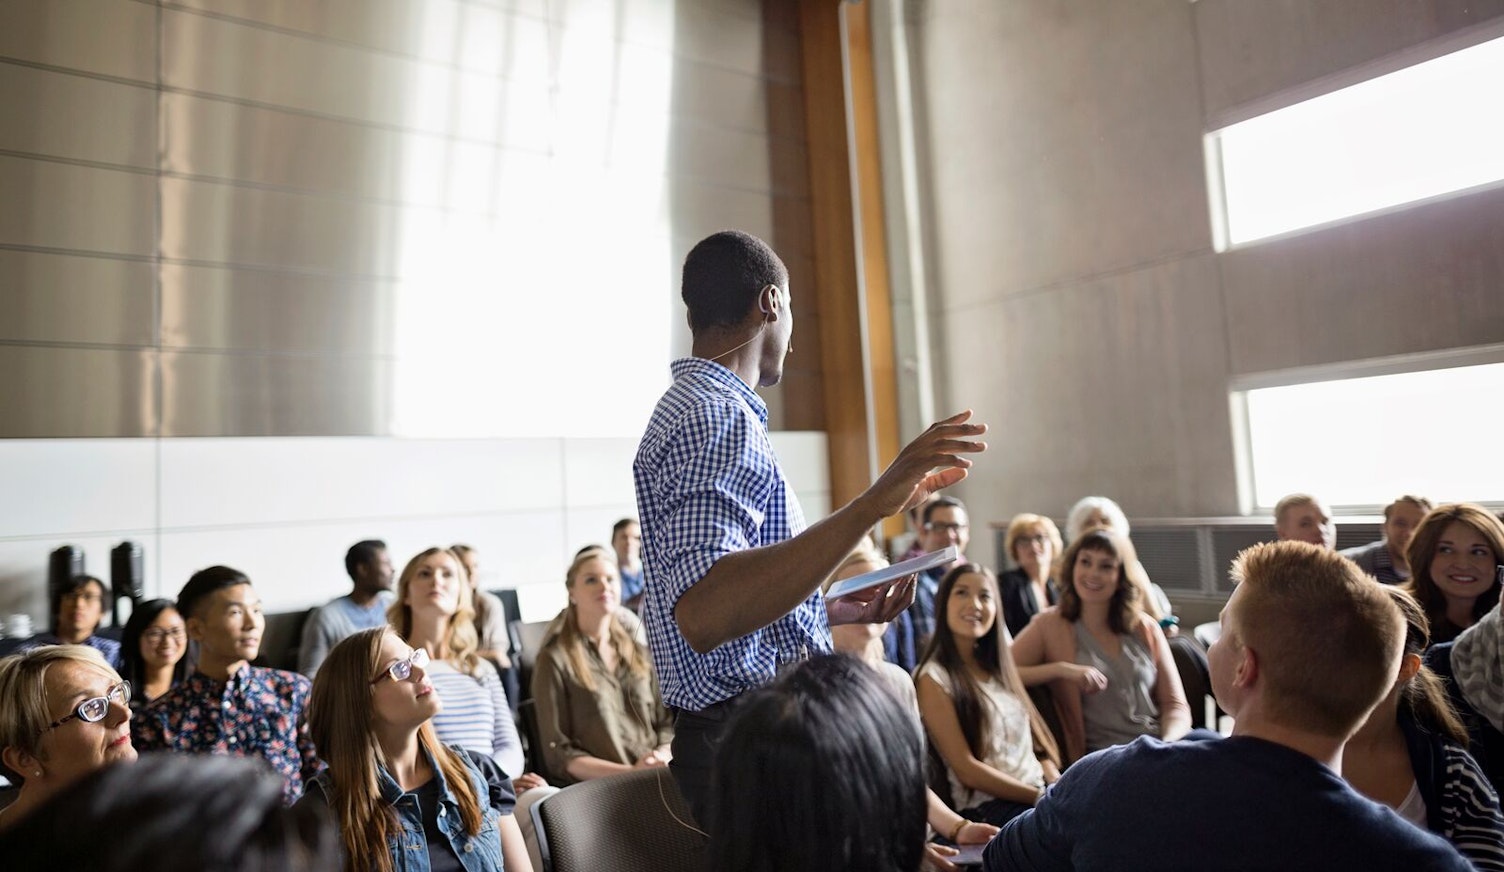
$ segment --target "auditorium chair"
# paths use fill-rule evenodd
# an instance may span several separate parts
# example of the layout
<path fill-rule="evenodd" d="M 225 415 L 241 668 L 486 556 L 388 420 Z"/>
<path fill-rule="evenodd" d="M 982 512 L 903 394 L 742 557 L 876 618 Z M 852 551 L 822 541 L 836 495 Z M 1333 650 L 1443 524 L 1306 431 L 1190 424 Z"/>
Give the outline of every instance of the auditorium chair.
<path fill-rule="evenodd" d="M 650 768 L 578 783 L 536 803 L 530 808 L 545 872 L 595 872 L 600 869 L 615 872 L 704 872 L 706 838 L 694 820 L 667 768 Z"/>

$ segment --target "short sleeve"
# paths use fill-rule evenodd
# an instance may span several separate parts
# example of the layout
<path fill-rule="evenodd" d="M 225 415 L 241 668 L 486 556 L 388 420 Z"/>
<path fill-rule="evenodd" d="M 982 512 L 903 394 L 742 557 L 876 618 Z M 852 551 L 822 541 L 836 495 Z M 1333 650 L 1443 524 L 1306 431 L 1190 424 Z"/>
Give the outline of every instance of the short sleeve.
<path fill-rule="evenodd" d="M 511 780 L 493 758 L 457 746 L 451 746 L 452 750 L 460 753 L 479 774 L 487 789 L 489 805 L 503 815 L 512 815 L 516 804 L 516 795 Z"/>

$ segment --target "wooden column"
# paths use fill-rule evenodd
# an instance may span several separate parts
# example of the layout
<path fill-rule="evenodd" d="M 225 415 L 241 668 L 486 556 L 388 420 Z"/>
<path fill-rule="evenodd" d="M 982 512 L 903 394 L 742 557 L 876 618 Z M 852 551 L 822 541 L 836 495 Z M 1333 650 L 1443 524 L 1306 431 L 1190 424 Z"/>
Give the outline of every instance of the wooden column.
<path fill-rule="evenodd" d="M 821 355 L 833 507 L 841 505 L 862 492 L 872 481 L 872 467 L 883 468 L 900 449 L 890 287 L 886 247 L 869 6 L 828 0 L 806 0 L 800 4 L 800 26 L 815 262 L 815 287 L 820 313 Z M 864 337 L 868 348 L 877 454 L 874 465 L 868 434 L 868 410 L 863 355 Z M 850 62 L 850 125 L 843 58 Z M 901 519 L 884 529 L 892 535 L 902 529 Z M 843 8 L 847 27 L 843 37 L 841 23 Z"/>

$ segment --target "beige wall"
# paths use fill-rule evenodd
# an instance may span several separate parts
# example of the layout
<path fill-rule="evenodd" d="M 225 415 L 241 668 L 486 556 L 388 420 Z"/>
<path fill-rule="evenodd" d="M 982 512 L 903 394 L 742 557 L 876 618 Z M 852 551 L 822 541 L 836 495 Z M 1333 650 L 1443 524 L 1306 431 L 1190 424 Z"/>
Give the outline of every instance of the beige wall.
<path fill-rule="evenodd" d="M 977 523 L 1029 510 L 1059 514 L 1088 492 L 1114 496 L 1132 516 L 1223 515 L 1239 511 L 1227 390 L 1230 375 L 1501 341 L 1504 332 L 1504 192 L 1477 194 L 1219 254 L 1211 247 L 1202 134 L 1251 104 L 1276 103 L 1295 89 L 1504 16 L 1504 3 L 1385 0 L 1388 15 L 1369 0 L 1246 2 L 1242 0 L 1005 0 L 907 4 L 924 201 L 939 402 L 943 408 L 973 407 L 992 427 L 992 449 L 961 489 Z"/>

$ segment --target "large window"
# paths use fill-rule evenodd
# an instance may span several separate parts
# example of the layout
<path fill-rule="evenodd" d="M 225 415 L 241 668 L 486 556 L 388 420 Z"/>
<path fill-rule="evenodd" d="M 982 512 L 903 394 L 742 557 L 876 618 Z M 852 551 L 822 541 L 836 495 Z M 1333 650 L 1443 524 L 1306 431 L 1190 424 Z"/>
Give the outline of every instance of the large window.
<path fill-rule="evenodd" d="M 1312 492 L 1335 506 L 1380 507 L 1402 493 L 1415 493 L 1440 501 L 1504 502 L 1504 401 L 1504 362 L 1423 371 L 1252 388 L 1233 395 L 1240 427 L 1253 507 L 1267 509 L 1289 492 Z"/>
<path fill-rule="evenodd" d="M 1495 39 L 1208 133 L 1207 151 L 1216 237 L 1221 248 L 1504 180 L 1504 102 L 1499 89 L 1504 80 L 1504 39 Z"/>

